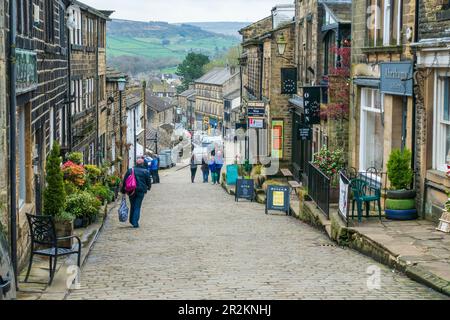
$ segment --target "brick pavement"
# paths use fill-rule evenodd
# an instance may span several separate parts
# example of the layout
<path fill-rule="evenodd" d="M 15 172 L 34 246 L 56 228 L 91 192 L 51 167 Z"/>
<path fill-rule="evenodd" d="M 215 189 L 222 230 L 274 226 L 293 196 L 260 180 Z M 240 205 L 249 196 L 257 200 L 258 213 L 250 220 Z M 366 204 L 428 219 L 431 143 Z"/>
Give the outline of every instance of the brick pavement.
<path fill-rule="evenodd" d="M 200 171 L 197 175 L 197 183 L 191 185 L 189 168 L 177 172 L 173 170 L 162 175 L 162 184 L 155 186 L 145 200 L 140 229 L 136 230 L 119 223 L 115 214 L 110 216 L 82 271 L 81 282 L 82 288 L 71 292 L 67 299 L 267 299 L 446 299 L 442 295 L 423 286 L 354 251 L 337 247 L 323 234 L 293 218 L 282 215 L 265 215 L 263 206 L 255 203 L 240 202 L 236 205 L 234 198 L 225 193 L 220 187 L 201 183 Z M 381 271 L 381 289 L 369 290 L 367 286 L 368 275 L 366 271 L 369 266 L 377 266 Z"/>

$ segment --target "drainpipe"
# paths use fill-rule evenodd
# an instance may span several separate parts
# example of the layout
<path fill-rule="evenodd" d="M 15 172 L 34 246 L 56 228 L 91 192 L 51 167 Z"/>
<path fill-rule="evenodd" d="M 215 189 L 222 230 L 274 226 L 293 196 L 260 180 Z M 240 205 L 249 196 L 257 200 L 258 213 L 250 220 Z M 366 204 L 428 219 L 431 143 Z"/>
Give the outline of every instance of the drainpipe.
<path fill-rule="evenodd" d="M 416 93 L 413 85 L 413 108 L 412 117 L 413 115 L 412 124 L 412 167 L 415 173 L 415 179 L 417 179 L 416 143 L 416 119 L 417 105 L 416 107 L 417 102 Z M 419 38 L 418 36 L 419 22 L 419 12 L 420 0 L 415 0 L 415 10 L 414 33 L 414 43 L 417 43 Z M 413 74 L 414 76 L 417 70 L 417 55 L 416 51 L 413 51 Z M 426 190 L 426 180 L 423 191 L 424 195 L 423 196 L 423 206 L 422 217 L 425 218 L 425 212 Z M 413 76 L 413 82 L 415 77 Z"/>
<path fill-rule="evenodd" d="M 96 109 L 96 138 L 95 142 L 96 160 L 96 165 L 100 167 L 100 160 L 99 139 L 99 116 L 100 118 L 99 109 L 99 83 L 100 79 L 99 74 L 99 34 L 100 36 L 99 29 L 99 24 L 100 22 L 98 17 L 97 20 L 97 29 L 96 50 Z"/>
<path fill-rule="evenodd" d="M 10 87 L 9 94 L 9 161 L 8 165 L 9 175 L 10 209 L 10 232 L 11 258 L 16 286 L 18 286 L 17 275 L 17 222 L 16 217 L 17 213 L 16 194 L 16 188 L 17 184 L 16 177 L 16 111 L 17 107 L 16 94 L 16 17 L 16 1 L 9 0 L 9 37 L 10 45 L 9 74 L 10 72 L 9 83 Z"/>
<path fill-rule="evenodd" d="M 67 29 L 67 49 L 68 49 L 67 53 L 68 67 L 68 94 L 67 92 L 68 99 L 68 103 L 65 107 L 65 117 L 67 125 L 67 128 L 64 128 L 63 133 L 63 140 L 65 144 L 67 142 L 68 151 L 72 151 L 72 126 L 71 122 L 72 116 L 71 103 L 72 105 L 71 87 L 71 83 L 72 79 L 71 74 L 71 42 L 70 31 L 71 30 Z M 65 123 L 64 124 L 65 127 Z"/>

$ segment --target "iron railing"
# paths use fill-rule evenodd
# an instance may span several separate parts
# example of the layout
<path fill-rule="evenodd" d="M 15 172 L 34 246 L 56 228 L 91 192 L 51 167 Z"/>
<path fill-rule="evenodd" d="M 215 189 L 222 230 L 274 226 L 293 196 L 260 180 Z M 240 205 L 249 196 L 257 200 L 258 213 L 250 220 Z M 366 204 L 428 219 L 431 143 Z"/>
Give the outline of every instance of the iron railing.
<path fill-rule="evenodd" d="M 331 179 L 322 172 L 310 161 L 308 171 L 308 194 L 317 205 L 318 207 L 326 216 L 329 220 L 330 210 L 330 199 Z"/>

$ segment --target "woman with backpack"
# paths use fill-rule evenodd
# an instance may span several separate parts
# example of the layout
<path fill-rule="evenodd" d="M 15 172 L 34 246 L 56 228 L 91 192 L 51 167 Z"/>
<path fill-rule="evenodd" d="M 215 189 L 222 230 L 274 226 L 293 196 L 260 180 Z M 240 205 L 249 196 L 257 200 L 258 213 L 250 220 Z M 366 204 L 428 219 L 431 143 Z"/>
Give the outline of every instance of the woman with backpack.
<path fill-rule="evenodd" d="M 128 194 L 131 206 L 130 211 L 130 216 L 129 220 L 131 224 L 134 228 L 139 228 L 139 223 L 142 203 L 145 196 L 147 192 L 151 190 L 151 181 L 150 177 L 148 173 L 148 168 L 145 167 L 145 162 L 144 158 L 139 158 L 136 162 L 136 166 L 128 170 L 123 180 L 122 188 L 121 192 L 124 194 Z"/>

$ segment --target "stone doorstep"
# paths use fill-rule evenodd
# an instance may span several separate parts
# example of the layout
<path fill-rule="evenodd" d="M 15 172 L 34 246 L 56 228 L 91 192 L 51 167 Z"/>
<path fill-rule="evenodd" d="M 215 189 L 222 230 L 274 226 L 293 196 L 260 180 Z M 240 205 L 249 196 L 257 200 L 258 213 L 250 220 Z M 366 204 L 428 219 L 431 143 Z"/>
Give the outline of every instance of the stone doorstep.
<path fill-rule="evenodd" d="M 339 235 L 339 231 L 346 230 L 353 233 L 352 239 L 356 235 L 360 240 L 363 239 L 365 243 L 371 247 L 370 253 L 365 251 L 357 245 L 349 245 L 354 249 L 390 267 L 392 267 L 402 272 L 410 278 L 437 291 L 450 296 L 450 261 L 443 259 L 434 260 L 435 257 L 422 252 L 417 248 L 405 251 L 403 255 L 396 253 L 406 248 L 404 240 L 403 245 L 397 246 L 390 245 L 389 242 L 384 244 L 379 240 L 395 240 L 395 237 L 384 236 L 378 232 L 377 228 L 368 228 L 372 233 L 365 233 L 365 228 L 347 228 L 337 212 L 331 212 L 330 217 L 332 221 L 327 220 L 319 210 L 311 203 L 305 202 L 309 210 L 321 225 L 317 228 L 325 229 L 332 240 L 336 241 L 333 237 L 335 230 Z M 300 218 L 300 212 L 299 203 L 291 203 L 291 209 L 297 218 Z M 394 230 L 394 223 L 389 223 L 388 229 Z M 402 232 L 398 234 L 405 240 L 405 233 Z M 423 228 L 427 228 L 429 223 L 422 223 Z M 387 230 L 386 227 L 380 227 L 380 230 Z M 336 222 L 340 230 L 336 230 Z M 415 253 L 409 256 L 408 253 Z M 411 240 L 414 240 L 411 235 Z"/>
<path fill-rule="evenodd" d="M 48 266 L 48 259 L 43 258 L 35 261 L 29 279 L 29 283 L 19 282 L 18 300 L 64 300 L 69 291 L 66 284 L 68 267 L 76 264 L 76 254 L 60 259 L 62 263 L 58 263 L 52 286 L 48 286 L 49 275 Z M 81 265 L 83 266 L 98 235 L 102 228 L 107 217 L 101 219 L 97 222 L 85 229 L 79 229 L 74 231 L 74 235 L 79 236 L 82 243 Z M 117 201 L 108 211 L 108 217 L 113 210 L 117 208 Z M 20 274 L 20 279 L 25 279 L 26 269 Z"/>

